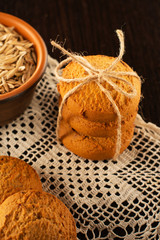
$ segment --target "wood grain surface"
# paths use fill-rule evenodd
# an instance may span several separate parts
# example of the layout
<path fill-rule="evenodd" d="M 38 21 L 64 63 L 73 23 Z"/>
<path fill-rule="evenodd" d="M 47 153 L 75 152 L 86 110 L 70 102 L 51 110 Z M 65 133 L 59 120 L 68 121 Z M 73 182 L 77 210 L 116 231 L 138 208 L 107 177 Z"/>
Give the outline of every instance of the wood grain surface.
<path fill-rule="evenodd" d="M 125 34 L 125 39 L 126 51 L 123 60 L 129 64 L 143 79 L 142 90 L 143 97 L 140 106 L 139 112 L 143 117 L 145 121 L 154 123 L 160 126 L 160 1 L 158 0 L 108 0 L 30 0 L 24 1 L 6 0 L 0 0 L 0 11 L 12 14 L 23 19 L 33 26 L 42 36 L 47 46 L 49 55 L 58 60 L 62 60 L 62 54 L 57 50 L 52 51 L 52 47 L 50 43 L 51 39 L 56 39 L 64 44 L 65 48 L 72 50 L 73 52 L 82 53 L 85 55 L 98 54 L 102 54 L 112 56 L 118 56 L 119 44 L 115 31 L 117 29 L 122 29 Z"/>

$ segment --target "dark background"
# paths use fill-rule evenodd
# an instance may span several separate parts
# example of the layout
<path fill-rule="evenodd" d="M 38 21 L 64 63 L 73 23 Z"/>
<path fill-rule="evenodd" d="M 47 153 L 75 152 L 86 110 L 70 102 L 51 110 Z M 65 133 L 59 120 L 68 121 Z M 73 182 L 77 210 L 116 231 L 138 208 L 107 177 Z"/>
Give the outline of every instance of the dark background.
<path fill-rule="evenodd" d="M 42 36 L 47 46 L 49 54 L 54 58 L 61 61 L 61 54 L 58 49 L 53 52 L 50 42 L 51 39 L 59 41 L 65 43 L 64 47 L 74 52 L 83 53 L 84 55 L 97 54 L 101 54 L 113 56 L 117 56 L 119 49 L 119 43 L 116 35 L 115 30 L 119 28 L 123 30 L 125 34 L 125 39 L 126 51 L 123 60 L 129 64 L 143 79 L 142 92 L 143 98 L 140 104 L 139 113 L 143 116 L 144 120 L 152 122 L 160 126 L 160 0 L 154 0 L 81 0 L 29 0 L 25 1 L 7 0 L 0 0 L 0 11 L 12 14 L 23 19 L 33 26 Z"/>

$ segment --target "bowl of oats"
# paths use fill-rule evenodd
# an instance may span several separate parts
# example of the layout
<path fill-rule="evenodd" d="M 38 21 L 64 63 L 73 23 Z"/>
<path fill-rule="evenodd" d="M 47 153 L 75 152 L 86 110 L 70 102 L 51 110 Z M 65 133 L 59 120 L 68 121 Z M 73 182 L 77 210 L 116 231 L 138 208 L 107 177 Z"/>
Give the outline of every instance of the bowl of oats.
<path fill-rule="evenodd" d="M 5 13 L 0 12 L 0 114 L 0 126 L 7 124 L 15 119 L 23 113 L 30 103 L 32 99 L 36 86 L 45 71 L 47 63 L 47 57 L 48 55 L 46 46 L 41 36 L 33 27 L 23 20 L 15 16 Z"/>

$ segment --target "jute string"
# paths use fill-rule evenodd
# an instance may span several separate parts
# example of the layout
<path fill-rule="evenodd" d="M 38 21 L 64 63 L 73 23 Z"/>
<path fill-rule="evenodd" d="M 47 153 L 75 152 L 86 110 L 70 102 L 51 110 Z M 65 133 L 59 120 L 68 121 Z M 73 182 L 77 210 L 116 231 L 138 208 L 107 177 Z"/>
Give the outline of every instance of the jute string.
<path fill-rule="evenodd" d="M 137 92 L 134 86 L 122 76 L 132 76 L 137 77 L 140 81 L 140 79 L 136 72 L 132 72 L 114 71 L 115 66 L 121 61 L 125 51 L 124 40 L 124 33 L 120 30 L 116 30 L 117 35 L 119 39 L 120 44 L 120 48 L 118 57 L 112 62 L 110 66 L 105 69 L 98 69 L 92 66 L 86 59 L 79 55 L 70 52 L 65 49 L 59 44 L 54 41 L 50 41 L 52 45 L 62 51 L 63 54 L 69 56 L 68 58 L 60 62 L 55 69 L 55 75 L 58 81 L 61 81 L 69 83 L 74 81 L 79 82 L 79 84 L 67 92 L 63 98 L 61 104 L 59 108 L 59 112 L 57 120 L 57 137 L 59 138 L 58 134 L 59 132 L 59 128 L 60 122 L 62 118 L 62 110 L 64 105 L 68 98 L 78 90 L 84 85 L 92 81 L 93 81 L 99 86 L 100 90 L 104 93 L 111 103 L 115 112 L 117 115 L 118 122 L 117 123 L 117 133 L 116 150 L 114 156 L 114 160 L 118 157 L 121 147 L 121 115 L 119 110 L 109 91 L 103 87 L 102 82 L 106 82 L 114 88 L 118 92 L 129 98 L 132 98 L 136 96 Z M 73 60 L 78 63 L 86 70 L 88 74 L 86 77 L 78 78 L 71 79 L 63 78 L 60 71 L 65 65 Z M 123 82 L 129 86 L 131 90 L 129 93 L 120 88 L 112 79 L 112 78 Z"/>

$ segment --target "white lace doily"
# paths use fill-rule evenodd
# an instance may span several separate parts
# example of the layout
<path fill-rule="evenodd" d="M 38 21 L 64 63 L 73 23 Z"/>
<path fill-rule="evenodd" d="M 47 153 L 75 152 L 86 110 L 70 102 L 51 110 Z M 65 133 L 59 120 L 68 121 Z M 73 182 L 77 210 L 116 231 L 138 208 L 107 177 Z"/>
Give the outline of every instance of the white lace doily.
<path fill-rule="evenodd" d="M 38 173 L 41 178 L 44 190 L 53 194 L 59 198 L 70 210 L 74 217 L 76 222 L 78 239 L 84 240 L 87 239 L 105 239 L 114 240 L 123 239 L 127 240 L 138 239 L 154 240 L 159 239 L 160 231 L 160 133 L 160 129 L 151 123 L 145 123 L 138 114 L 132 143 L 116 161 L 111 160 L 95 161 L 80 158 L 69 151 L 62 145 L 56 141 L 56 123 L 58 111 L 58 95 L 56 87 L 56 82 L 54 78 L 54 68 L 57 61 L 49 57 L 47 70 L 45 74 L 38 85 L 31 104 L 19 118 L 6 126 L 0 127 L 0 151 L 1 155 L 9 155 L 20 158 L 29 163 Z"/>

